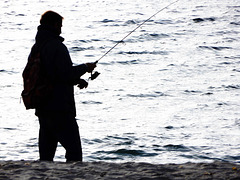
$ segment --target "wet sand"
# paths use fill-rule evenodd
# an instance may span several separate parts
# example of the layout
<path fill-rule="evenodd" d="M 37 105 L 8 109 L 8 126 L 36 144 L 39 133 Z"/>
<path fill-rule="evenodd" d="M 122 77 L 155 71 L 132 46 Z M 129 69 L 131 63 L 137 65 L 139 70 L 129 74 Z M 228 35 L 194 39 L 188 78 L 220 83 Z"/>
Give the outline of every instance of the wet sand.
<path fill-rule="evenodd" d="M 73 162 L 69 163 L 59 162 L 50 162 L 28 161 L 0 161 L 0 179 L 69 179 L 87 179 L 91 180 L 98 179 L 121 179 L 127 180 L 136 179 L 195 179 L 240 179 L 240 165 L 230 163 L 222 162 L 217 161 L 212 163 L 196 163 L 174 164 L 160 164 L 138 163 L 131 162 L 123 163 L 92 162 Z"/>

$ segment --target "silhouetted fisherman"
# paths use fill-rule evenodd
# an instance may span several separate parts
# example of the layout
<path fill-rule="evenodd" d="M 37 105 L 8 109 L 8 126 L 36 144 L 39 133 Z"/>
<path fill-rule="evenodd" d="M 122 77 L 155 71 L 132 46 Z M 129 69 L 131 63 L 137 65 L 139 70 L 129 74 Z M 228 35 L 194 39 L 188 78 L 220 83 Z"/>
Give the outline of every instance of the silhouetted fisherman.
<path fill-rule="evenodd" d="M 75 118 L 76 114 L 74 95 L 74 85 L 79 84 L 79 88 L 86 88 L 88 84 L 85 80 L 80 79 L 81 76 L 87 72 L 92 72 L 97 65 L 94 63 L 89 63 L 73 66 L 69 53 L 65 45 L 62 43 L 64 39 L 60 37 L 63 17 L 57 13 L 52 11 L 47 11 L 42 15 L 36 38 L 36 42 L 32 49 L 31 53 L 37 49 L 34 48 L 40 48 L 42 68 L 44 69 L 45 75 L 49 80 L 52 83 L 53 89 L 50 97 L 36 109 L 36 115 L 38 116 L 40 125 L 39 140 L 39 146 L 40 160 L 53 161 L 55 154 L 58 141 L 65 148 L 67 161 L 82 161 L 82 151 L 78 125 Z"/>

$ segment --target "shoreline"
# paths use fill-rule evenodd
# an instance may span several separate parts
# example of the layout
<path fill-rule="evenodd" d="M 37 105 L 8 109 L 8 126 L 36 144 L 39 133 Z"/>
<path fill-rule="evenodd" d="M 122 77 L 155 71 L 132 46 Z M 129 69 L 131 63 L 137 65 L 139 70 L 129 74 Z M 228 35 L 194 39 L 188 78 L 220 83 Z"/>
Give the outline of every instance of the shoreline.
<path fill-rule="evenodd" d="M 100 162 L 72 162 L 68 163 L 62 162 L 54 162 L 32 161 L 26 161 L 0 161 L 0 180 L 7 179 L 87 179 L 91 180 L 98 179 L 163 179 L 230 179 L 240 179 L 240 165 L 227 162 L 217 161 L 210 163 L 195 163 L 173 164 L 161 164 L 139 163 L 132 162 L 120 163 L 113 163 L 98 161 Z"/>

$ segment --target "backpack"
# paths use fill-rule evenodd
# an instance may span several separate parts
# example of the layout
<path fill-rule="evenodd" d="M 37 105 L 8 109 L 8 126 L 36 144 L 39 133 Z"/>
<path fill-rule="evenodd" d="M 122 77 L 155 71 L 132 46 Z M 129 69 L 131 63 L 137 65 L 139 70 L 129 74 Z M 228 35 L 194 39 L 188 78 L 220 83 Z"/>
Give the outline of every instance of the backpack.
<path fill-rule="evenodd" d="M 28 58 L 28 62 L 27 63 L 22 74 L 23 80 L 23 86 L 24 88 L 21 94 L 22 98 L 22 99 L 27 110 L 30 109 L 35 109 L 39 107 L 50 95 L 52 91 L 53 88 L 51 84 L 46 76 L 44 76 L 44 71 L 41 65 L 40 51 L 41 49 L 40 47 L 39 50 L 36 50 L 35 45 L 34 45 L 30 54 Z"/>

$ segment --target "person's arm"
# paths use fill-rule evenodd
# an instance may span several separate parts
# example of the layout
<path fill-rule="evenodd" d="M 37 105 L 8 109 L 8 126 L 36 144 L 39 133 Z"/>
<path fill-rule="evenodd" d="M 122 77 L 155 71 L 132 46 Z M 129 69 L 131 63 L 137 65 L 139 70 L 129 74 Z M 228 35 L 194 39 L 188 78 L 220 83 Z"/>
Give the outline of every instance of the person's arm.
<path fill-rule="evenodd" d="M 64 46 L 58 48 L 55 54 L 55 60 L 57 75 L 57 79 L 67 82 L 73 83 L 83 75 L 87 72 L 92 72 L 96 65 L 95 63 L 88 63 L 75 66 L 72 65 L 72 62 L 68 51 L 66 47 L 66 46 L 62 45 Z"/>

